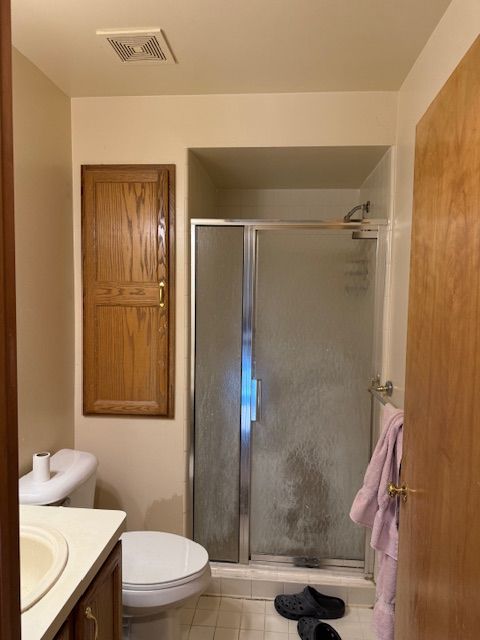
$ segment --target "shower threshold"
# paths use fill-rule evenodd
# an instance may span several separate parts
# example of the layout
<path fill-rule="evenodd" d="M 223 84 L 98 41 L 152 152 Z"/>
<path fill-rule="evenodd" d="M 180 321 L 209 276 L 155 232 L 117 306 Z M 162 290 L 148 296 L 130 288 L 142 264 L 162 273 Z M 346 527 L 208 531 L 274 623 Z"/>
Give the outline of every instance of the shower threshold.
<path fill-rule="evenodd" d="M 375 587 L 371 577 L 366 577 L 363 568 L 340 566 L 324 568 L 299 567 L 284 562 L 278 563 L 251 561 L 249 565 L 220 562 L 211 562 L 212 580 L 206 593 L 213 596 L 268 599 L 273 599 L 276 595 L 298 593 L 307 585 L 311 585 L 326 595 L 332 595 L 342 598 L 348 605 L 373 607 L 375 595 Z"/>
<path fill-rule="evenodd" d="M 316 569 L 340 567 L 342 568 L 347 567 L 364 571 L 365 561 L 357 560 L 333 559 L 321 559 L 316 557 L 298 556 L 280 556 L 264 554 L 255 554 L 251 556 L 251 563 L 271 563 L 275 565 L 292 565 L 295 567 L 309 568 Z"/>

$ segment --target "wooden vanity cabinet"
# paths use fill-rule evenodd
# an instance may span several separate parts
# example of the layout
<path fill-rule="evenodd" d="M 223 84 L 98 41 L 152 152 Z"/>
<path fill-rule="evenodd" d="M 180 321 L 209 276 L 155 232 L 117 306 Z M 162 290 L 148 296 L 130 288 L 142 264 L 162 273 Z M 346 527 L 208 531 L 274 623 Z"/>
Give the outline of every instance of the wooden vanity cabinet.
<path fill-rule="evenodd" d="M 68 618 L 66 622 L 63 625 L 59 632 L 55 635 L 55 640 L 73 640 L 74 638 L 73 618 Z"/>
<path fill-rule="evenodd" d="M 121 566 L 121 544 L 119 541 L 85 592 L 80 598 L 69 617 L 55 637 L 55 640 L 120 640 L 122 633 L 122 589 Z"/>

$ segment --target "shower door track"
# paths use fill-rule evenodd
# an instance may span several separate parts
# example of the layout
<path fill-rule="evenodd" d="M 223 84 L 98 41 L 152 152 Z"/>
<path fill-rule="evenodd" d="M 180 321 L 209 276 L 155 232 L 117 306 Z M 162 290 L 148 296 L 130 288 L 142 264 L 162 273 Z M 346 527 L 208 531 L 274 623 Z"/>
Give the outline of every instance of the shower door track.
<path fill-rule="evenodd" d="M 292 556 L 279 556 L 264 554 L 251 554 L 250 559 L 250 563 L 263 564 L 283 565 L 294 566 L 300 568 L 311 568 L 315 569 L 322 568 L 343 568 L 364 569 L 364 561 L 349 560 L 341 559 L 324 559 L 312 557 Z"/>
<path fill-rule="evenodd" d="M 195 266 L 196 228 L 204 226 L 231 226 L 242 227 L 244 235 L 243 254 L 244 268 L 242 314 L 241 393 L 240 446 L 239 546 L 239 564 L 259 563 L 286 564 L 306 567 L 306 564 L 298 564 L 304 560 L 313 563 L 314 568 L 343 568 L 362 569 L 365 577 L 373 576 L 374 556 L 369 544 L 370 536 L 367 532 L 365 538 L 365 555 L 363 561 L 336 559 L 325 559 L 264 555 L 250 555 L 250 507 L 251 451 L 253 331 L 254 303 L 256 264 L 256 231 L 261 230 L 314 229 L 364 231 L 377 233 L 376 306 L 378 302 L 380 285 L 382 294 L 385 276 L 385 246 L 388 221 L 383 219 L 358 222 L 339 222 L 305 221 L 299 222 L 279 221 L 207 219 L 192 219 L 190 236 L 191 284 L 190 381 L 190 438 L 189 467 L 190 497 L 192 508 L 194 504 L 194 436 L 195 356 L 195 327 L 196 273 Z M 377 308 L 375 315 L 374 332 L 382 331 L 378 323 L 379 312 Z M 372 404 L 372 418 L 370 450 L 372 446 L 373 410 Z M 374 354 L 374 366 L 377 359 Z"/>

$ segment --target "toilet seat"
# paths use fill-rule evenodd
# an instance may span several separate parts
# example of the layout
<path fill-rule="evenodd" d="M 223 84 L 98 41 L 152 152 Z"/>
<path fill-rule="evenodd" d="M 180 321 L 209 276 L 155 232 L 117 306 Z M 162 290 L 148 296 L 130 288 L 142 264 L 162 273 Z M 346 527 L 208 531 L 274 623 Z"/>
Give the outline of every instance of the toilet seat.
<path fill-rule="evenodd" d="M 157 591 L 183 585 L 192 581 L 202 576 L 206 569 L 202 569 L 202 570 L 198 572 L 187 578 L 171 581 L 161 583 L 149 584 L 127 583 L 129 582 L 122 581 L 122 587 L 124 590 L 139 591 Z"/>
<path fill-rule="evenodd" d="M 122 588 L 125 596 L 129 593 L 138 602 L 142 600 L 142 592 L 146 600 L 151 600 L 152 596 L 157 592 L 168 590 L 184 592 L 185 588 L 181 587 L 197 581 L 210 576 L 210 570 L 208 562 L 208 554 L 204 548 L 192 540 L 170 533 L 166 533 L 159 531 L 130 531 L 121 535 L 122 545 Z M 163 597 L 158 593 L 159 598 Z"/>

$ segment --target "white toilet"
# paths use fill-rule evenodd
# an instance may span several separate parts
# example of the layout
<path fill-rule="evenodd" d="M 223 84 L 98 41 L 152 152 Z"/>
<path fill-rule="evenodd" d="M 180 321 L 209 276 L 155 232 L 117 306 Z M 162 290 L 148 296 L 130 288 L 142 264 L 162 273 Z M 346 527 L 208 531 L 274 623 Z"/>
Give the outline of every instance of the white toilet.
<path fill-rule="evenodd" d="M 202 546 L 184 537 L 168 533 L 151 531 L 135 531 L 122 534 L 122 591 L 125 637 L 131 640 L 173 640 L 180 635 L 176 610 L 186 600 L 203 592 L 209 584 L 211 575 L 207 552 Z M 50 458 L 51 478 L 44 482 L 35 482 L 32 471 L 19 479 L 19 500 L 21 504 L 46 505 L 93 508 L 97 463 L 96 457 L 89 453 L 67 449 L 62 449 Z"/>

